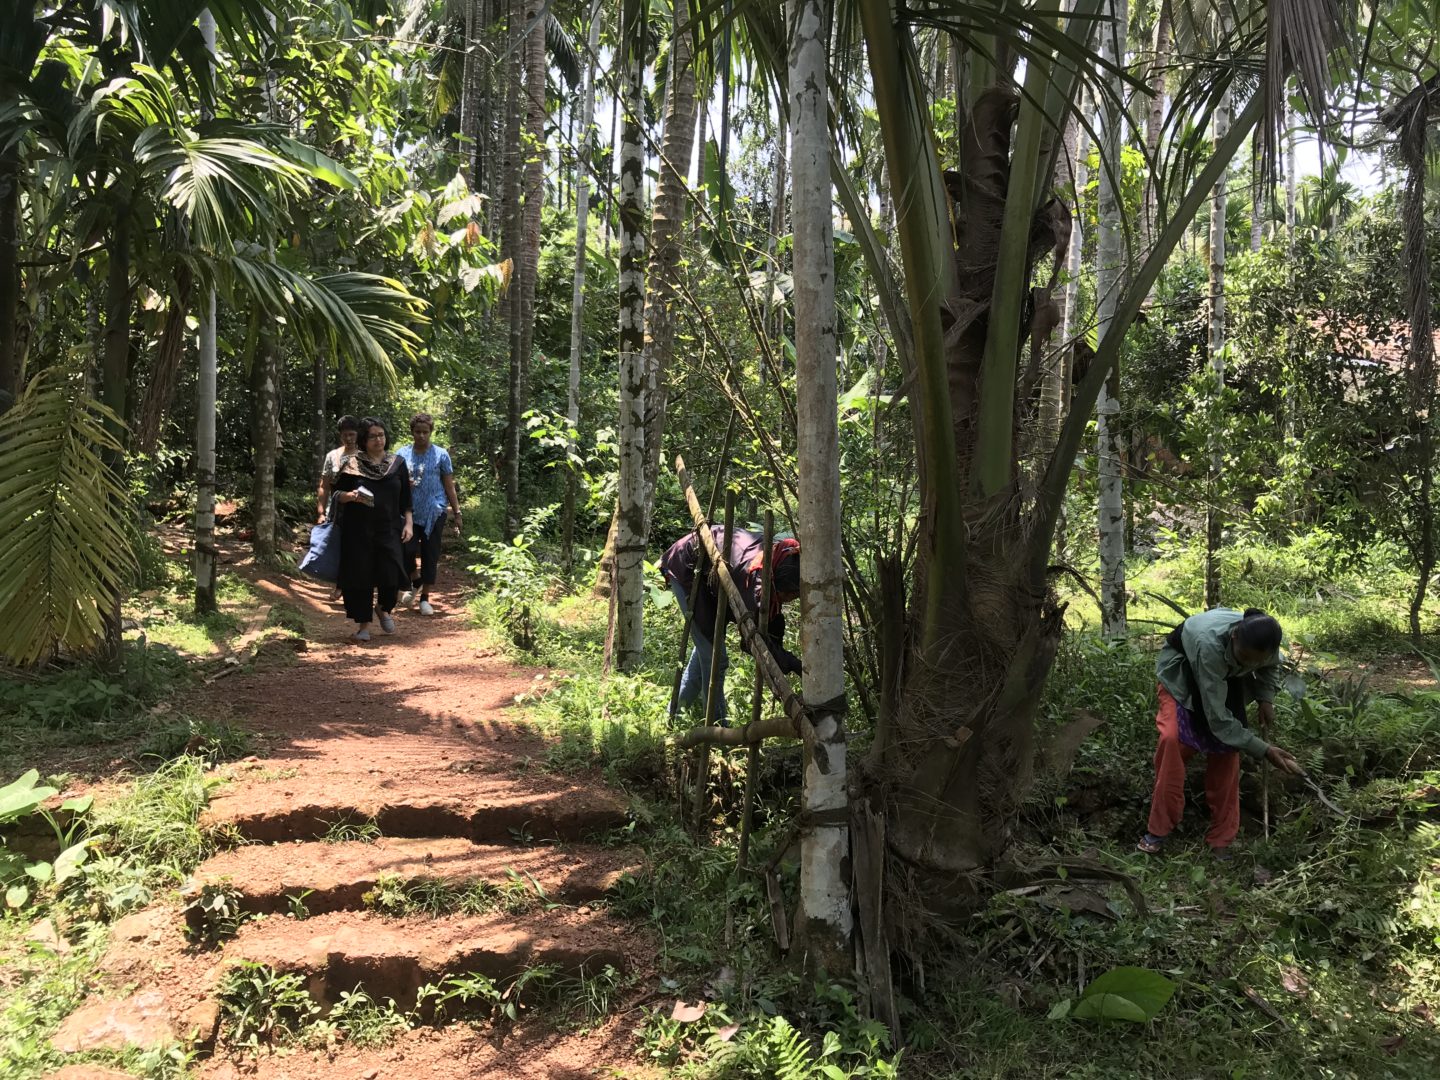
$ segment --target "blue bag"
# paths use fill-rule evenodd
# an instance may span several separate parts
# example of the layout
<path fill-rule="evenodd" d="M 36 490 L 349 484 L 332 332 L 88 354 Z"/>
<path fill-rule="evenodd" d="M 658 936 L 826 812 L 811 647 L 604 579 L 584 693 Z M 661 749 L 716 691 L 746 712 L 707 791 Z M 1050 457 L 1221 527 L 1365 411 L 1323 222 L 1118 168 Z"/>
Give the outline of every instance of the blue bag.
<path fill-rule="evenodd" d="M 340 552 L 341 536 L 334 513 L 334 501 L 325 520 L 311 529 L 309 550 L 300 562 L 299 570 L 325 581 L 334 582 L 338 581 L 340 566 Z"/>

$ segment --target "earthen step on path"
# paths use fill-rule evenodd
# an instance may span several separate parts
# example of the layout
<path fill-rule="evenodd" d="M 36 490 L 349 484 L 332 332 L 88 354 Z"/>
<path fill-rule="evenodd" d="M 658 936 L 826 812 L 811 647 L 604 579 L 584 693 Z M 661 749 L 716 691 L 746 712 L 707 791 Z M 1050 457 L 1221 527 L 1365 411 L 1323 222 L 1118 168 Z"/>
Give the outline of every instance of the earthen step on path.
<path fill-rule="evenodd" d="M 200 821 L 202 827 L 216 829 L 243 841 L 270 842 L 324 838 L 336 824 L 373 821 L 383 835 L 403 837 L 457 837 L 481 843 L 521 840 L 582 840 L 626 824 L 628 810 L 622 797 L 597 787 L 542 791 L 515 782 L 473 795 L 428 795 L 386 796 L 364 786 L 348 794 L 344 783 L 310 784 L 296 791 L 276 790 L 277 785 L 254 785 L 214 795 Z"/>
<path fill-rule="evenodd" d="M 237 937 L 225 947 L 224 963 L 252 962 L 305 977 L 308 992 L 320 1003 L 334 1003 L 342 993 L 361 988 L 375 999 L 394 998 L 401 1008 L 413 1007 L 419 987 L 450 976 L 478 974 L 500 981 L 545 964 L 567 974 L 596 974 L 608 966 L 624 972 L 628 956 L 644 954 L 644 934 L 635 927 L 597 911 L 557 909 L 519 916 L 505 915 L 385 918 L 370 913 L 336 912 L 300 921 L 272 916 L 242 925 Z"/>
<path fill-rule="evenodd" d="M 549 900 L 581 903 L 599 898 L 616 885 L 626 872 L 639 872 L 644 860 L 635 848 L 608 848 L 591 845 L 477 845 L 465 838 L 418 838 L 384 837 L 374 842 L 309 842 L 244 846 L 220 853 L 203 863 L 193 875 L 192 889 L 222 883 L 242 895 L 244 910 L 254 913 L 282 913 L 288 910 L 290 896 L 303 896 L 303 905 L 313 914 L 364 908 L 363 898 L 385 875 L 408 882 L 440 881 L 460 889 L 478 880 L 503 885 L 512 872 L 533 878 Z"/>

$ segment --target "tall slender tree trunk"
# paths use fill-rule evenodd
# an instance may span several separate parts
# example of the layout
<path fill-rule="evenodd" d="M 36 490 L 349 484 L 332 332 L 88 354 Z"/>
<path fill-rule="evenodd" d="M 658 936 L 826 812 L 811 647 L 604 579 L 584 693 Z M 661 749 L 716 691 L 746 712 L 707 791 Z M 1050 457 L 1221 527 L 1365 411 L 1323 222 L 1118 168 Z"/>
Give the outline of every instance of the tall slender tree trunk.
<path fill-rule="evenodd" d="M 646 243 L 645 234 L 643 121 L 645 42 L 648 13 L 648 0 L 622 0 L 619 49 L 623 117 L 619 169 L 619 392 L 619 499 L 615 551 L 617 587 L 616 664 L 621 671 L 636 671 L 643 660 L 643 562 L 645 550 L 645 427 L 644 302 Z"/>
<path fill-rule="evenodd" d="M 519 275 L 519 333 L 512 336 L 511 379 L 508 396 L 506 480 L 506 527 L 508 537 L 518 534 L 520 522 L 520 471 L 525 443 L 522 429 L 535 327 L 535 308 L 545 190 L 546 145 L 545 141 L 547 74 L 542 0 L 525 0 L 519 34 L 533 25 L 524 41 L 524 103 L 525 115 L 522 229 L 519 261 L 514 268 Z"/>
<path fill-rule="evenodd" d="M 1223 448 L 1218 435 L 1219 416 L 1225 381 L 1225 305 L 1227 178 L 1223 176 L 1212 191 L 1209 239 L 1209 322 L 1207 349 L 1214 404 L 1208 436 L 1209 456 L 1206 514 L 1205 589 L 1204 601 L 1207 608 L 1221 604 L 1221 575 L 1219 554 L 1224 523 L 1219 507 Z M 1232 106 L 1231 94 L 1227 91 L 1214 112 L 1214 140 L 1217 145 L 1229 130 Z"/>
<path fill-rule="evenodd" d="M 670 365 L 673 359 L 681 256 L 681 230 L 688 204 L 685 180 L 693 148 L 696 101 L 696 83 L 688 3 L 676 3 L 669 61 L 669 74 L 659 179 L 651 221 L 644 316 L 645 416 L 644 536 L 647 540 L 653 512 L 668 401 Z"/>
<path fill-rule="evenodd" d="M 802 836 L 798 937 L 813 965 L 842 970 L 848 964 L 851 923 L 848 882 L 849 849 L 846 750 L 842 704 L 845 691 L 843 656 L 843 584 L 838 433 L 832 200 L 830 175 L 827 78 L 830 0 L 794 0 L 789 67 L 794 232 L 797 405 L 797 456 L 799 463 L 799 532 L 802 549 L 801 587 L 805 701 L 812 703 L 813 737 L 806 740 L 802 805 L 809 822 Z"/>
<path fill-rule="evenodd" d="M 1287 235 L 1287 249 L 1292 259 L 1294 254 L 1296 218 L 1296 181 L 1295 116 L 1287 98 L 1285 109 L 1286 144 L 1285 179 L 1285 220 Z"/>
<path fill-rule="evenodd" d="M 0 413 L 6 411 L 14 402 L 20 391 L 22 364 L 17 331 L 21 290 L 19 262 L 20 230 L 20 166 L 18 149 L 10 148 L 0 152 Z"/>
<path fill-rule="evenodd" d="M 324 459 L 329 448 L 328 385 L 329 379 L 328 365 L 325 355 L 317 350 L 313 363 L 313 398 L 315 423 L 313 449 L 314 454 L 313 465 L 314 478 L 318 481 L 323 471 Z"/>
<path fill-rule="evenodd" d="M 1154 180 L 1156 172 L 1154 164 L 1157 158 L 1167 102 L 1166 91 L 1166 75 L 1170 57 L 1172 37 L 1172 21 L 1171 0 L 1161 0 L 1156 20 L 1151 58 L 1147 79 L 1149 94 L 1145 131 L 1147 161 L 1152 164 L 1144 188 L 1142 220 L 1143 251 L 1148 252 L 1152 245 L 1158 210 Z"/>
<path fill-rule="evenodd" d="M 1045 459 L 1057 439 L 1068 401 L 1072 353 L 1071 338 L 1074 332 L 1084 234 L 1082 207 L 1083 193 L 1088 180 L 1088 132 L 1073 117 L 1065 129 L 1066 162 L 1070 165 L 1074 200 L 1071 208 L 1072 224 L 1065 262 L 1065 279 L 1060 298 L 1060 332 L 1044 371 L 1039 415 L 1041 460 Z"/>
<path fill-rule="evenodd" d="M 509 53 L 504 145 L 505 157 L 503 251 L 511 263 L 511 278 L 508 295 L 509 362 L 507 388 L 507 422 L 504 436 L 503 465 L 505 500 L 504 534 L 511 540 L 519 531 L 519 479 L 521 424 L 521 393 L 523 378 L 524 300 L 525 284 L 524 221 L 522 199 L 525 153 L 522 137 L 523 81 L 525 55 L 523 40 L 524 0 L 509 0 L 508 16 Z"/>
<path fill-rule="evenodd" d="M 592 161 L 594 108 L 594 78 L 599 39 L 601 0 L 595 0 L 591 7 L 580 125 L 580 141 L 576 166 L 576 238 L 572 298 L 572 317 L 567 391 L 568 453 L 572 459 L 576 452 L 575 436 L 579 421 L 579 394 L 583 339 L 590 182 L 589 173 Z M 571 464 L 567 469 L 562 518 L 562 561 L 567 574 L 573 569 L 573 543 L 578 475 Z"/>
<path fill-rule="evenodd" d="M 463 67 L 459 128 L 459 151 L 462 164 L 461 171 L 472 191 L 480 191 L 483 180 L 481 166 L 483 155 L 484 70 L 487 59 L 484 54 L 482 37 L 485 27 L 485 0 L 467 0 L 465 7 L 465 51 Z"/>
<path fill-rule="evenodd" d="M 767 284 L 764 307 L 764 326 L 772 342 L 778 343 L 783 334 L 783 305 L 774 302 L 777 279 L 781 271 L 780 240 L 784 233 L 786 224 L 787 164 L 786 130 L 782 124 L 777 128 L 773 153 L 770 224 L 767 240 Z M 766 371 L 761 364 L 762 382 Z"/>
<path fill-rule="evenodd" d="M 1258 253 L 1262 247 L 1265 222 L 1269 215 L 1269 198 L 1263 182 L 1263 172 L 1258 151 L 1259 141 L 1258 135 L 1253 142 L 1255 149 L 1251 156 L 1252 165 L 1250 253 Z"/>
<path fill-rule="evenodd" d="M 1128 632 L 1125 568 L 1125 518 L 1123 492 L 1124 441 L 1119 426 L 1119 364 L 1115 366 L 1097 400 L 1099 556 L 1102 634 L 1121 637 Z M 1124 144 L 1123 113 L 1116 102 L 1106 97 L 1101 108 L 1101 145 L 1098 205 L 1099 231 L 1096 277 L 1098 336 L 1102 343 L 1112 331 L 1116 306 L 1127 275 L 1122 199 L 1114 183 L 1121 168 L 1121 152 Z M 1123 66 L 1127 20 L 1127 0 L 1110 0 L 1110 20 L 1099 27 L 1102 55 L 1111 62 Z M 1123 86 L 1116 84 L 1116 92 L 1123 92 Z"/>
<path fill-rule="evenodd" d="M 610 259 L 614 237 L 613 232 L 618 211 L 616 186 L 614 173 L 617 127 L 620 108 L 621 93 L 617 91 L 611 99 L 611 112 L 609 132 L 609 138 L 606 144 L 606 165 L 603 202 L 605 209 L 603 221 L 603 243 L 606 259 Z"/>
<path fill-rule="evenodd" d="M 194 549 L 195 609 L 197 615 L 204 616 L 217 610 L 217 552 L 214 535 L 215 517 L 218 349 L 217 344 L 217 299 L 215 287 L 205 287 L 200 297 L 196 423 L 197 490 Z M 208 52 L 213 56 L 215 51 L 216 25 L 213 15 L 207 7 L 199 16 L 199 27 Z M 202 118 L 210 119 L 211 109 L 202 109 Z"/>
<path fill-rule="evenodd" d="M 1422 615 L 1431 577 L 1438 565 L 1434 498 L 1436 399 L 1436 372 L 1432 318 L 1431 264 L 1426 213 L 1426 187 L 1429 160 L 1427 126 L 1432 115 L 1426 90 L 1422 84 L 1421 95 L 1399 134 L 1400 156 L 1406 167 L 1402 220 L 1404 229 L 1403 248 L 1407 274 L 1409 417 L 1413 459 L 1414 490 L 1408 493 L 1413 503 L 1412 552 L 1416 565 L 1416 584 L 1409 607 L 1409 629 L 1417 643 L 1422 635 Z"/>
<path fill-rule="evenodd" d="M 115 219 L 107 246 L 108 260 L 103 347 L 101 370 L 102 401 L 113 411 L 121 425 L 128 421 L 130 363 L 130 316 L 133 295 L 130 280 L 131 253 L 130 244 L 131 228 L 129 203 L 121 202 L 115 206 Z M 125 438 L 123 428 L 115 428 L 116 437 Z"/>
<path fill-rule="evenodd" d="M 278 459 L 281 404 L 281 379 L 282 357 L 280 346 L 273 333 L 262 332 L 251 368 L 253 415 L 252 439 L 254 468 L 251 491 L 251 512 L 254 537 L 253 548 L 257 564 L 273 564 L 277 554 L 277 518 L 275 498 L 275 472 Z"/>

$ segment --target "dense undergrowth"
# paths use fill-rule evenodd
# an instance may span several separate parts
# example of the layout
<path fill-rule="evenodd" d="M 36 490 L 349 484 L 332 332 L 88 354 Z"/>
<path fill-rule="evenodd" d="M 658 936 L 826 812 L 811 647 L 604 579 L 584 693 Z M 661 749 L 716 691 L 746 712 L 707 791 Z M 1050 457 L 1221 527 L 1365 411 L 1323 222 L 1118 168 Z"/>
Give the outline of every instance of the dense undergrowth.
<path fill-rule="evenodd" d="M 595 767 L 632 796 L 632 822 L 611 839 L 646 846 L 650 868 L 612 893 L 609 906 L 655 930 L 662 996 L 635 1013 L 638 1055 L 665 1074 L 686 1077 L 861 1076 L 986 1077 L 1431 1076 L 1440 1046 L 1440 702 L 1433 671 L 1402 634 L 1404 581 L 1376 556 L 1361 566 L 1322 562 L 1323 540 L 1271 552 L 1260 546 L 1227 552 L 1239 602 L 1269 608 L 1287 625 L 1304 697 L 1281 696 L 1276 739 L 1293 750 L 1346 817 L 1328 811 L 1303 787 L 1245 767 L 1242 838 L 1234 861 L 1217 865 L 1201 843 L 1205 818 L 1198 782 L 1169 856 L 1155 861 L 1134 851 L 1152 783 L 1154 648 L 1176 614 L 1146 592 L 1193 604 L 1199 565 L 1186 555 L 1140 564 L 1131 643 L 1101 642 L 1081 591 L 1046 691 L 1039 728 L 1044 750 L 1080 714 L 1100 721 L 1057 770 L 1042 770 L 1020 818 L 1014 856 L 1031 883 L 996 892 L 923 965 L 898 968 L 903 1045 L 865 1018 L 848 972 L 804 979 L 777 954 L 764 879 L 735 869 L 745 770 L 743 751 L 712 755 L 710 826 L 702 842 L 680 822 L 678 783 L 684 774 L 671 737 L 698 720 L 667 715 L 680 629 L 675 608 L 658 589 L 645 613 L 652 668 L 635 676 L 601 671 L 607 603 L 571 589 L 532 551 L 503 565 L 510 587 L 477 591 L 471 611 L 499 645 L 546 668 L 516 712 L 554 736 L 541 768 L 563 771 Z M 155 644 L 175 602 L 157 594 L 151 626 L 130 635 L 125 664 L 114 674 L 77 666 L 0 684 L 7 735 L 2 783 L 42 760 L 60 788 L 71 758 L 107 788 L 74 834 L 97 838 L 78 874 L 43 888 L 0 922 L 0 957 L 7 989 L 0 1011 L 0 1076 L 39 1077 L 61 1061 L 46 1039 L 82 997 L 111 920 L 169 894 L 209 849 L 196 823 L 219 760 L 248 752 L 242 729 L 178 714 L 172 703 L 193 684 L 205 650 Z M 624 976 L 567 981 L 539 971 L 520 986 L 437 984 L 410 1010 L 357 994 L 320 1017 L 273 971 L 239 971 L 224 991 L 228 1043 L 309 1048 L 379 1044 L 416 1025 L 444 1022 L 504 1023 L 507 1003 L 550 1024 L 583 1029 L 640 993 Z M 751 866 L 774 865 L 783 897 L 793 911 L 799 748 L 775 743 L 760 755 Z M 1100 973 L 1141 967 L 1173 983 L 1175 995 L 1144 1025 L 1079 1019 L 1074 1004 Z M 385 914 L 528 910 L 549 901 L 520 879 L 497 887 L 446 893 L 382 881 L 370 905 Z M 96 1059 L 148 1077 L 183 1076 L 189 1055 L 178 1047 Z M 734 651 L 727 687 L 733 716 L 749 714 L 751 666 Z M 1087 863 L 1130 878 L 1141 905 L 1122 888 L 1065 869 Z M 45 918 L 62 927 L 68 952 L 28 938 Z M 704 1002 L 703 1012 L 673 1012 L 674 1002 Z"/>
<path fill-rule="evenodd" d="M 1041 743 L 1082 712 L 1100 718 L 1062 775 L 1042 771 L 1022 815 L 1016 858 L 1049 885 L 998 892 L 923 966 L 902 971 L 903 1075 L 934 1077 L 1430 1076 L 1440 1051 L 1440 836 L 1440 694 L 1427 643 L 1417 650 L 1403 630 L 1408 579 L 1385 549 L 1347 561 L 1323 533 L 1278 549 L 1255 543 L 1226 550 L 1224 566 L 1238 605 L 1265 607 L 1285 623 L 1295 668 L 1273 738 L 1290 748 L 1348 817 L 1336 817 L 1299 785 L 1245 766 L 1242 840 L 1233 862 L 1216 863 L 1202 843 L 1205 815 L 1198 777 L 1191 785 L 1189 810 L 1167 859 L 1136 853 L 1152 782 L 1155 648 L 1179 616 L 1163 598 L 1194 609 L 1201 590 L 1201 561 L 1186 550 L 1135 564 L 1131 642 L 1110 644 L 1096 637 L 1093 602 L 1082 590 L 1070 597 L 1071 622 L 1044 697 Z M 742 1076 L 716 1034 L 735 1022 L 754 1032 L 780 1011 L 809 1035 L 812 1049 L 835 1022 L 820 1003 L 843 985 L 806 986 L 777 961 L 763 881 L 734 871 L 744 752 L 713 753 L 711 828 L 702 844 L 678 824 L 678 760 L 666 737 L 697 722 L 689 715 L 666 721 L 673 669 L 666 661 L 635 677 L 599 671 L 606 612 L 604 601 L 560 596 L 537 562 L 526 657 L 564 670 L 538 682 L 526 714 L 557 737 L 547 766 L 561 770 L 593 763 L 644 801 L 635 829 L 652 852 L 652 871 L 615 900 L 620 911 L 648 921 L 661 935 L 660 959 L 679 996 L 707 994 L 717 1005 L 692 1025 L 651 1014 L 642 1033 L 648 1054 L 685 1076 Z M 1097 975 L 1124 966 L 1146 968 L 1171 980 L 1176 992 L 1154 1020 L 1143 1025 L 1075 1020 L 1070 1006 Z M 776 744 L 762 754 L 753 863 L 776 859 L 784 889 L 793 889 L 793 854 L 772 851 L 791 837 L 799 778 L 798 751 Z M 655 657 L 678 656 L 678 619 L 673 609 L 647 604 L 647 644 Z M 1118 887 L 1069 878 L 1064 865 L 1078 859 L 1130 877 L 1143 908 Z M 513 612 L 487 596 L 473 610 L 499 641 L 514 641 Z M 750 667 L 733 662 L 727 686 L 733 714 L 749 711 Z M 843 1044 L 871 1065 L 895 1056 L 878 1042 L 867 1054 L 859 1037 Z"/>

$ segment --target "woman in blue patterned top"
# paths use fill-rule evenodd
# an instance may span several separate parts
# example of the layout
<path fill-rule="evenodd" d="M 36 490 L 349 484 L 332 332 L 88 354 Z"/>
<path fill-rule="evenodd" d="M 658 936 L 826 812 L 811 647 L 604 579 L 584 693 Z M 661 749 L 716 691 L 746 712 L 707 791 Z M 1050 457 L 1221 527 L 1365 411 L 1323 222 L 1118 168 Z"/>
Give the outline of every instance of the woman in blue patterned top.
<path fill-rule="evenodd" d="M 412 490 L 414 532 L 405 552 L 411 589 L 400 598 L 403 605 L 408 606 L 414 602 L 418 593 L 420 615 L 434 615 L 434 610 L 430 602 L 430 589 L 436 582 L 447 506 L 453 515 L 456 531 L 460 529 L 461 515 L 449 452 L 431 443 L 433 419 L 429 413 L 419 412 L 410 421 L 412 444 L 397 451 L 408 466 Z"/>

